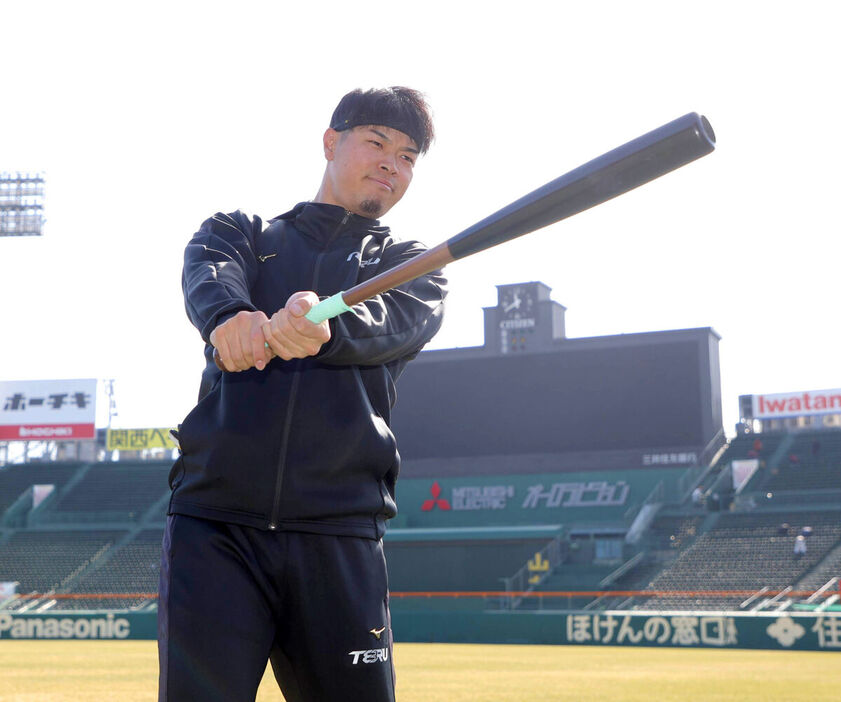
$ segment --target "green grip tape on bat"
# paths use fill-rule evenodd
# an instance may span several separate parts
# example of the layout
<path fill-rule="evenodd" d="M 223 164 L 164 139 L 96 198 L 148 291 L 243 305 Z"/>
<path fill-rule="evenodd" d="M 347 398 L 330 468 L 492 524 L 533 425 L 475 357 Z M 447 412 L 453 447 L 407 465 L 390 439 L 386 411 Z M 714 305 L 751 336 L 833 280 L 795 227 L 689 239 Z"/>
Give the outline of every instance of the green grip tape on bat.
<path fill-rule="evenodd" d="M 317 324 L 351 310 L 342 297 L 343 293 L 339 292 L 315 305 L 305 316 L 309 321 Z"/>

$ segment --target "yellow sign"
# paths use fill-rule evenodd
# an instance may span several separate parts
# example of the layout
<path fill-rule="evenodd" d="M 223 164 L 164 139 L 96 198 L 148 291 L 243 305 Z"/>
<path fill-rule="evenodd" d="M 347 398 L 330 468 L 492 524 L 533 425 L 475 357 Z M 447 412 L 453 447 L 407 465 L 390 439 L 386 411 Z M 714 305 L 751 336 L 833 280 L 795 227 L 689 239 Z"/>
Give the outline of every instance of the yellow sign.
<path fill-rule="evenodd" d="M 540 582 L 542 578 L 541 573 L 546 574 L 550 571 L 550 566 L 549 561 L 544 558 L 540 552 L 536 552 L 534 558 L 529 560 L 527 565 L 529 573 L 534 573 L 528 579 L 529 584 L 536 584 Z"/>
<path fill-rule="evenodd" d="M 173 449 L 177 448 L 167 428 L 154 428 L 150 429 L 108 429 L 106 446 L 108 451 L 119 450 L 139 450 L 156 448 Z"/>
<path fill-rule="evenodd" d="M 549 561 L 544 558 L 540 552 L 537 552 L 534 558 L 528 561 L 528 570 L 532 572 L 548 572 L 549 568 Z"/>

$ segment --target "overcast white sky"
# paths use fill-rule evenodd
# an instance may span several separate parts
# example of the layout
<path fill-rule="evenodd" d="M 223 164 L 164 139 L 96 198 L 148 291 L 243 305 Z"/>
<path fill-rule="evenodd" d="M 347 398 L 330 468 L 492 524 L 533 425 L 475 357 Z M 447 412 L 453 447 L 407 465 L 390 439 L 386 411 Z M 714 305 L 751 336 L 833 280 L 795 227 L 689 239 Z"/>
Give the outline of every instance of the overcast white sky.
<path fill-rule="evenodd" d="M 418 166 L 408 196 L 383 220 L 399 235 L 437 244 L 520 196 L 614 147 L 692 110 L 708 116 L 719 138 L 716 153 L 621 198 L 514 242 L 452 265 L 448 317 L 432 348 L 482 344 L 482 307 L 496 304 L 496 285 L 537 279 L 551 286 L 553 298 L 567 307 L 567 334 L 574 337 L 710 326 L 720 334 L 725 429 L 732 434 L 738 395 L 839 387 L 839 163 L 839 43 L 835 2 L 466 2 L 430 3 L 132 2 L 7 2 L 2 2 L 0 170 L 45 171 L 47 224 L 43 238 L 0 238 L 0 379 L 115 378 L 119 413 L 116 427 L 173 426 L 192 408 L 203 363 L 200 339 L 184 315 L 180 286 L 182 248 L 201 221 L 217 210 L 246 209 L 270 218 L 315 195 L 323 168 L 320 139 L 336 101 L 351 88 L 406 84 L 426 92 L 435 114 L 439 139 Z"/>

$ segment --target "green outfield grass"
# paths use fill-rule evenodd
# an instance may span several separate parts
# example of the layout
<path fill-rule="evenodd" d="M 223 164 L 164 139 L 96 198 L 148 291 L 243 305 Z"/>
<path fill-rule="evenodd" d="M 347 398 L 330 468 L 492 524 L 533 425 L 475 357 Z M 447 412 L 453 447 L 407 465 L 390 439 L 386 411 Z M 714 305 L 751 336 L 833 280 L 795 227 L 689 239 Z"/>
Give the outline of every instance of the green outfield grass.
<path fill-rule="evenodd" d="M 775 651 L 537 646 L 399 644 L 395 651 L 399 702 L 829 702 L 841 699 L 841 654 L 821 652 L 779 652 Z M 95 642 L 33 641 L 0 641 L 0 702 L 153 702 L 156 698 L 157 662 L 154 641 Z M 258 702 L 283 702 L 268 671 L 257 697 Z"/>

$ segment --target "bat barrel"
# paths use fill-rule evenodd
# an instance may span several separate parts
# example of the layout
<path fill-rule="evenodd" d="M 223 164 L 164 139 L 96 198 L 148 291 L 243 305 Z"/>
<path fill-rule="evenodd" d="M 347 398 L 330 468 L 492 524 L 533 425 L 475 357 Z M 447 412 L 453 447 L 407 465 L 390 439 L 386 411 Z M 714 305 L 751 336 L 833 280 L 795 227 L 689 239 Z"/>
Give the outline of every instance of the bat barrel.
<path fill-rule="evenodd" d="M 620 195 L 714 151 L 715 136 L 709 121 L 696 113 L 689 113 L 585 164 L 530 193 L 446 241 L 391 269 L 317 304 L 306 316 L 317 324 L 347 310 L 352 306 L 462 258 L 554 223 Z M 214 348 L 214 359 L 221 370 L 225 370 L 218 355 Z"/>
<path fill-rule="evenodd" d="M 689 113 L 675 120 L 610 151 L 539 188 L 449 239 L 447 243 L 454 260 L 465 257 L 561 220 L 595 206 L 657 178 L 713 151 L 715 147 L 715 135 L 709 121 L 696 113 Z"/>

